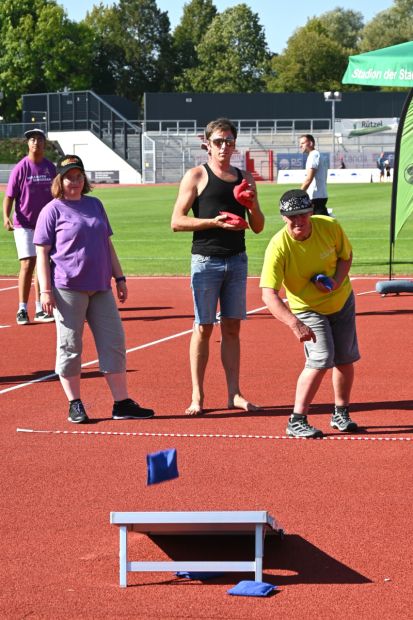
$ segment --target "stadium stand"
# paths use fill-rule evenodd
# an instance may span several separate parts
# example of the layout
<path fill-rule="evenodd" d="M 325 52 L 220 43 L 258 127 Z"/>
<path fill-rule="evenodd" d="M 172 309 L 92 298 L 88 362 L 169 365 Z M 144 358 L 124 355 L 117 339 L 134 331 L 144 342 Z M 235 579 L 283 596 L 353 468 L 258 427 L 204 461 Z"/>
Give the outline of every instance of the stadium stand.
<path fill-rule="evenodd" d="M 176 93 L 145 93 L 143 120 L 137 120 L 138 113 L 137 106 L 119 97 L 97 95 L 91 91 L 66 91 L 61 92 L 23 95 L 23 124 L 0 125 L 0 137 L 22 136 L 29 127 L 40 126 L 47 130 L 51 139 L 58 142 L 63 151 L 77 153 L 83 158 L 94 182 L 147 183 L 177 183 L 188 169 L 206 160 L 206 153 L 201 148 L 203 131 L 206 121 L 220 115 L 227 115 L 236 123 L 238 130 L 236 165 L 249 169 L 257 180 L 277 181 L 278 172 L 283 169 L 302 170 L 304 166 L 303 157 L 298 148 L 298 138 L 303 133 L 313 133 L 318 148 L 329 161 L 329 168 L 338 169 L 343 160 L 347 169 L 369 169 L 373 171 L 378 154 L 383 150 L 392 165 L 396 129 L 350 137 L 340 130 L 340 117 L 346 119 L 363 118 L 363 114 L 370 113 L 369 118 L 393 118 L 396 122 L 402 106 L 404 93 L 346 93 L 338 107 L 336 123 L 326 116 L 330 110 L 325 104 L 321 93 L 200 94 Z M 0 178 L 8 176 L 8 169 L 0 165 Z M 161 118 L 166 109 L 169 114 Z M 287 110 L 292 114 L 287 118 Z"/>

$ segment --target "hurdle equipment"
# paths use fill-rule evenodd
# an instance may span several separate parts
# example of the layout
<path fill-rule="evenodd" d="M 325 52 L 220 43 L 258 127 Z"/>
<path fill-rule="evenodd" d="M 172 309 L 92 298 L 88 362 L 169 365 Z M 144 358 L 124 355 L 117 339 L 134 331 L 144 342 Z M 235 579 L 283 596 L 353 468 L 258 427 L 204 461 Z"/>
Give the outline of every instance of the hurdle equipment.
<path fill-rule="evenodd" d="M 409 293 L 413 293 L 413 281 L 409 280 L 403 280 L 394 280 L 380 281 L 376 283 L 376 291 L 383 296 L 390 294 L 399 294 L 404 292 Z"/>
<path fill-rule="evenodd" d="M 199 572 L 255 572 L 255 581 L 262 581 L 264 549 L 264 538 L 266 533 L 273 533 L 283 535 L 283 531 L 272 516 L 266 511 L 189 511 L 185 512 L 110 512 L 110 523 L 119 527 L 119 579 L 120 587 L 127 587 L 127 572 L 176 572 L 180 571 Z M 186 535 L 255 534 L 255 559 L 251 561 L 129 561 L 127 553 L 127 540 L 128 530 L 149 535 Z"/>

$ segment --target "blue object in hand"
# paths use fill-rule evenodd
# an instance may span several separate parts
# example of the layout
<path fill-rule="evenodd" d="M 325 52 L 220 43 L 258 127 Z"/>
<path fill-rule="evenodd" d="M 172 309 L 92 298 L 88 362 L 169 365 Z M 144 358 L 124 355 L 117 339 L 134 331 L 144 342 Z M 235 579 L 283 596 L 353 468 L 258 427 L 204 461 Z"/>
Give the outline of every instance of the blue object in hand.
<path fill-rule="evenodd" d="M 311 279 L 312 282 L 318 282 L 322 283 L 325 287 L 331 291 L 333 287 L 333 286 L 332 282 L 330 278 L 324 274 L 315 274 Z"/>
<path fill-rule="evenodd" d="M 179 475 L 177 465 L 177 452 L 175 448 L 161 451 L 147 455 L 147 484 L 150 485 L 177 478 Z"/>

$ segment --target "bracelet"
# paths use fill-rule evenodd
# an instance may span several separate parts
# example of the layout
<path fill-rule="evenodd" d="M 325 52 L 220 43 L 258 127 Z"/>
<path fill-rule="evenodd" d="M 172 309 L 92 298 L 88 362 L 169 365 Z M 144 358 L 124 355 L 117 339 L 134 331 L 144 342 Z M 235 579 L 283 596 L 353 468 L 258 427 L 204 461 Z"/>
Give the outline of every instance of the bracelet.
<path fill-rule="evenodd" d="M 115 280 L 116 283 L 125 282 L 126 282 L 126 277 L 122 275 L 123 276 L 116 277 Z"/>
<path fill-rule="evenodd" d="M 50 290 L 43 290 L 45 291 L 41 291 L 40 294 L 49 294 L 53 292 Z"/>

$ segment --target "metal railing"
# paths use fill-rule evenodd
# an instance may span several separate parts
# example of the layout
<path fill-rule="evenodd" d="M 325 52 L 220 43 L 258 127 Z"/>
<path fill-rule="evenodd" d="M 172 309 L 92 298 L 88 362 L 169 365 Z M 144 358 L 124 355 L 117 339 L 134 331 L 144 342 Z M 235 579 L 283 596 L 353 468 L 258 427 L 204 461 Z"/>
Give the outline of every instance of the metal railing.
<path fill-rule="evenodd" d="M 41 129 L 46 132 L 47 131 L 47 127 L 45 122 L 41 122 L 37 123 L 0 123 L 0 139 L 24 138 L 24 132 L 32 128 L 36 127 Z"/>
<path fill-rule="evenodd" d="M 141 125 L 126 118 L 102 98 L 92 91 L 62 91 L 64 92 L 23 95 L 23 123 L 25 127 L 41 126 L 42 121 L 47 131 L 76 131 L 89 130 L 102 140 L 109 147 L 138 171 L 142 172 L 141 138 L 142 130 Z"/>
<path fill-rule="evenodd" d="M 240 135 L 267 134 L 308 132 L 331 131 L 331 118 L 323 118 L 321 119 L 231 119 Z M 142 124 L 142 130 L 148 134 L 190 136 L 203 134 L 204 127 L 198 125 L 196 120 L 191 119 L 185 120 L 163 120 L 145 120 Z"/>

